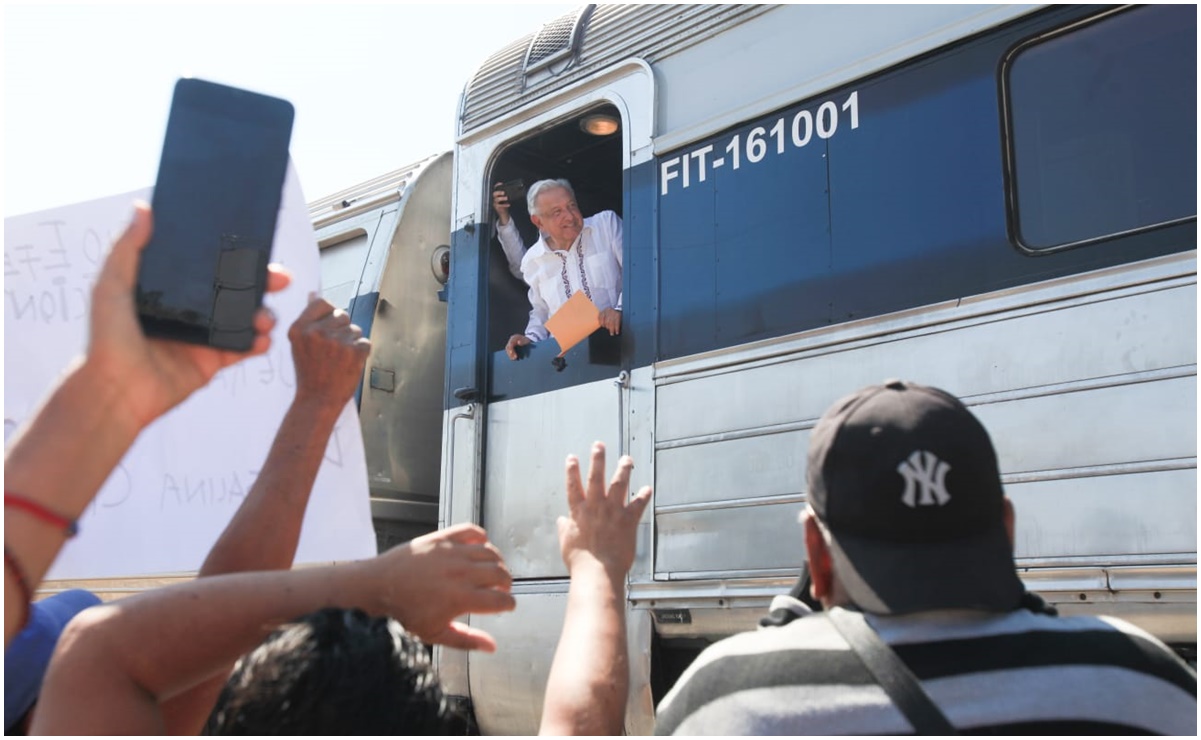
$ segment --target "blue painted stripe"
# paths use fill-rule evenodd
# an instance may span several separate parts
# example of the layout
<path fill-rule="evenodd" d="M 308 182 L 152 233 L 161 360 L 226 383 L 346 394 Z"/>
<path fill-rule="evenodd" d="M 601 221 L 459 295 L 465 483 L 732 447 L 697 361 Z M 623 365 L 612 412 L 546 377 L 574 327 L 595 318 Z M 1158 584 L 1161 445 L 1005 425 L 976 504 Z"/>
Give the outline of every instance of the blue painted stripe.
<path fill-rule="evenodd" d="M 373 325 L 375 310 L 379 300 L 378 290 L 353 297 L 348 308 L 352 323 L 360 327 L 364 337 L 370 338 Z M 363 382 L 361 379 L 355 393 L 355 408 L 361 408 L 361 401 Z"/>
<path fill-rule="evenodd" d="M 667 162 L 667 194 L 658 196 L 657 246 L 659 282 L 657 359 L 669 359 L 1196 248 L 1195 221 L 1052 255 L 1029 256 L 1012 245 L 1007 231 L 998 71 L 1005 51 L 1024 38 L 1083 14 L 1076 8 L 1048 14 L 890 72 L 789 107 L 658 158 L 660 169 Z M 792 122 L 807 115 L 815 122 L 824 107 L 828 134 L 835 114 L 842 116 L 840 127 L 824 141 L 814 132 L 802 148 L 792 141 Z M 710 166 L 703 183 L 697 171 L 699 155 L 707 146 L 709 160 L 724 154 L 722 166 Z M 850 129 L 848 103 L 855 94 L 858 127 Z M 689 186 L 683 187 L 683 157 L 692 164 Z"/>

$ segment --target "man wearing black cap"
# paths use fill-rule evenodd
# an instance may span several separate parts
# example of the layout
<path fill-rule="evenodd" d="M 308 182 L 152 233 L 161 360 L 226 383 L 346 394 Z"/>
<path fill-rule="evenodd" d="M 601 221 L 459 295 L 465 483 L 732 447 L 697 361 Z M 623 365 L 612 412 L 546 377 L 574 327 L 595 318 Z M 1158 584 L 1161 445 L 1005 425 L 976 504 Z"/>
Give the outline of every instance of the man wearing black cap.
<path fill-rule="evenodd" d="M 835 403 L 813 429 L 808 456 L 808 508 L 801 516 L 814 597 L 825 612 L 797 620 L 805 608 L 795 600 L 777 596 L 774 626 L 729 638 L 705 650 L 658 707 L 658 734 L 950 734 L 954 732 L 1021 734 L 1197 734 L 1196 674 L 1157 639 L 1118 619 L 1082 617 L 1060 618 L 1025 589 L 1015 573 L 1012 551 L 1015 512 L 1002 490 L 994 449 L 984 427 L 956 398 L 940 390 L 898 380 L 864 389 Z"/>

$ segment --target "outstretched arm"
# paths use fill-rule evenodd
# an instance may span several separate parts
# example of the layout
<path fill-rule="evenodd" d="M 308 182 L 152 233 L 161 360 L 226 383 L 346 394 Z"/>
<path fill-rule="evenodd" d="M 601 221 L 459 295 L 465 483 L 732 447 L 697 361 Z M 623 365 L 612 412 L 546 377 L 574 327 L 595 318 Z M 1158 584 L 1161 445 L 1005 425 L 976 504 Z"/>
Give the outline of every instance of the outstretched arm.
<path fill-rule="evenodd" d="M 505 351 L 510 360 L 515 360 L 519 359 L 517 348 L 547 339 L 550 335 L 544 324 L 550 315 L 549 306 L 535 287 L 531 284 L 528 293 L 528 298 L 531 305 L 528 322 L 524 334 L 515 334 L 510 337 L 506 345 Z M 527 278 L 527 283 L 536 273 L 532 272 Z"/>
<path fill-rule="evenodd" d="M 371 345 L 345 312 L 321 298 L 314 298 L 296 320 L 288 332 L 296 373 L 296 392 L 261 471 L 243 503 L 209 553 L 198 575 L 202 576 L 250 570 L 285 569 L 292 565 L 308 500 L 334 426 L 361 379 Z"/>
<path fill-rule="evenodd" d="M 248 356 L 267 352 L 274 320 L 269 311 L 261 308 L 255 319 L 256 340 L 247 354 L 145 337 L 138 323 L 133 294 L 141 251 L 150 238 L 152 223 L 148 205 L 136 204 L 132 223 L 113 245 L 92 292 L 89 345 L 83 358 L 74 364 L 5 454 L 5 489 L 35 503 L 65 521 L 77 519 L 143 428 L 205 384 L 221 369 Z M 67 538 L 66 532 L 24 509 L 5 506 L 5 646 L 19 630 L 27 610 L 26 591 L 32 592 L 40 583 Z M 273 266 L 269 273 L 267 290 L 280 290 L 290 282 L 287 273 Z"/>
<path fill-rule="evenodd" d="M 594 217 L 600 233 L 597 237 L 606 248 L 612 253 L 618 267 L 616 291 L 616 303 L 614 307 L 602 310 L 600 314 L 601 326 L 607 329 L 611 335 L 620 334 L 622 321 L 623 289 L 621 272 L 623 261 L 622 219 L 617 214 L 611 211 L 605 211 L 598 214 Z"/>
<path fill-rule="evenodd" d="M 286 569 L 292 566 L 309 497 L 336 422 L 361 379 L 371 344 L 345 312 L 319 297 L 313 299 L 288 330 L 296 373 L 296 391 L 261 471 L 249 493 L 209 553 L 199 572 L 200 577 L 245 571 Z M 163 708 L 169 734 L 199 734 L 232 667 L 232 662 L 212 678 L 168 702 Z"/>
<path fill-rule="evenodd" d="M 569 456 L 566 465 L 566 484 L 570 516 L 558 518 L 560 548 L 571 578 L 563 629 L 551 667 L 540 730 L 543 735 L 622 735 L 629 682 L 628 651 L 625 622 L 625 580 L 634 558 L 638 523 L 651 497 L 651 487 L 644 487 L 627 502 L 632 459 L 624 455 L 607 487 L 604 482 L 605 448 L 599 441 L 593 445 L 586 488 L 581 481 L 578 457 Z"/>
<path fill-rule="evenodd" d="M 549 305 L 539 290 L 533 287 L 534 272 L 526 280 L 531 286 L 528 292 L 528 298 L 531 308 L 527 325 L 524 334 L 534 341 L 542 341 L 550 337 L 550 333 L 544 326 L 551 314 Z"/>
<path fill-rule="evenodd" d="M 166 727 L 160 704 L 204 680 L 259 643 L 273 628 L 290 619 L 326 606 L 362 609 L 372 614 L 390 614 L 423 640 L 466 649 L 496 649 L 487 633 L 450 620 L 464 613 L 487 613 L 512 610 L 511 579 L 500 555 L 479 526 L 461 525 L 415 539 L 371 560 L 329 567 L 215 576 L 157 590 L 92 609 L 71 623 L 61 639 L 47 673 L 32 730 L 38 734 L 163 734 Z"/>
<path fill-rule="evenodd" d="M 519 230 L 510 218 L 510 209 L 511 205 L 501 183 L 497 183 L 494 187 L 493 194 L 493 207 L 498 216 L 497 225 L 497 237 L 502 247 L 511 273 L 518 279 L 523 279 L 521 264 L 525 251 Z"/>

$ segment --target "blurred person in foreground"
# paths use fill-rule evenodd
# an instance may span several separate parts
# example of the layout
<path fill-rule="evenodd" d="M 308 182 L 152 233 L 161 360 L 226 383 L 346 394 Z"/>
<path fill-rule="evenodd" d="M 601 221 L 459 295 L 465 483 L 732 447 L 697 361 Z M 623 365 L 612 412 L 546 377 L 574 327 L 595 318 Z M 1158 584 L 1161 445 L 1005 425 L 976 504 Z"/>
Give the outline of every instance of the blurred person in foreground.
<path fill-rule="evenodd" d="M 29 620 L 32 597 L 66 540 L 75 534 L 78 518 L 143 429 L 204 385 L 221 369 L 247 357 L 265 353 L 270 348 L 270 332 L 276 320 L 268 308 L 260 308 L 254 319 L 255 338 L 250 351 L 243 353 L 146 337 L 139 325 L 133 298 L 140 255 L 153 229 L 149 205 L 137 203 L 129 226 L 113 245 L 93 286 L 87 350 L 66 372 L 28 424 L 17 432 L 5 455 L 5 648 Z M 291 280 L 287 272 L 272 264 L 268 271 L 267 291 L 281 291 Z"/>
<path fill-rule="evenodd" d="M 944 391 L 899 380 L 861 390 L 836 402 L 813 428 L 808 453 L 808 506 L 800 518 L 814 597 L 823 609 L 813 613 L 797 599 L 778 595 L 762 629 L 728 638 L 706 649 L 658 706 L 656 734 L 1082 734 L 1137 734 L 1197 735 L 1196 673 L 1156 638 L 1115 618 L 1059 617 L 1020 583 L 1013 560 L 1014 509 L 1002 489 L 995 452 L 985 428 L 957 399 Z"/>
<path fill-rule="evenodd" d="M 358 610 L 326 609 L 282 627 L 240 661 L 222 693 L 206 731 L 210 734 L 285 734 L 318 733 L 385 734 L 462 734 L 469 723 L 445 699 L 426 651 L 398 622 L 386 617 L 372 618 Z M 626 455 L 606 486 L 604 445 L 594 444 L 587 481 L 581 479 L 578 457 L 570 456 L 566 463 L 566 486 L 569 514 L 558 521 L 560 548 L 571 578 L 564 624 L 547 683 L 540 735 L 622 735 L 629 680 L 625 620 L 625 579 L 634 559 L 636 527 L 652 493 L 648 486 L 627 501 L 633 461 Z"/>
<path fill-rule="evenodd" d="M 199 568 L 200 578 L 223 573 L 291 567 L 311 490 L 336 422 L 360 380 L 371 345 L 346 314 L 315 294 L 288 331 L 296 375 L 296 391 L 260 472 L 242 504 Z M 74 614 L 101 601 L 96 595 L 76 589 L 29 605 L 29 623 L 5 652 L 6 733 L 29 728 L 46 668 L 61 633 Z M 220 676 L 175 698 L 165 710 L 168 732 L 194 734 L 203 724 L 225 677 Z M 114 250 L 119 258 L 128 259 L 128 249 L 140 250 L 141 245 L 130 240 L 150 238 L 139 206 L 133 224 Z M 149 339 L 146 346 L 169 348 L 203 357 L 206 349 Z M 117 289 L 110 283 L 97 287 L 97 296 L 112 297 L 99 289 Z M 277 268 L 271 269 L 275 290 L 281 287 Z"/>
<path fill-rule="evenodd" d="M 410 632 L 428 641 L 457 648 L 495 650 L 495 643 L 487 633 L 453 620 L 461 614 L 500 612 L 514 608 L 509 571 L 479 526 L 462 524 L 420 537 L 371 559 L 323 567 L 217 575 L 154 590 L 87 610 L 71 621 L 60 640 L 47 672 L 32 729 L 35 734 L 165 734 L 171 700 L 216 676 L 227 677 L 229 664 L 256 647 L 274 628 L 307 613 L 333 606 L 394 617 Z M 320 704 L 324 697 L 314 695 L 311 701 Z"/>

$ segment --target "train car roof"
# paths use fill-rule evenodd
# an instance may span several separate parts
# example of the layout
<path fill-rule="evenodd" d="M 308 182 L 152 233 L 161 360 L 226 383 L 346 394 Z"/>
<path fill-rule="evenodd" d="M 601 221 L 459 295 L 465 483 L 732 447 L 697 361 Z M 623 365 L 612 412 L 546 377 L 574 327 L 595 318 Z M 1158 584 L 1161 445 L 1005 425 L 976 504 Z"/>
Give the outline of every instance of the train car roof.
<path fill-rule="evenodd" d="M 413 163 L 319 199 L 308 203 L 310 217 L 315 229 L 377 206 L 384 202 L 399 199 L 408 185 L 415 181 L 419 172 L 444 155 L 439 152 Z"/>
<path fill-rule="evenodd" d="M 602 5 L 590 4 L 543 25 L 540 30 L 518 39 L 496 52 L 483 63 L 465 87 L 459 113 L 459 134 L 463 135 L 553 91 L 566 87 L 613 63 L 635 57 L 651 62 L 699 42 L 727 28 L 767 12 L 774 5 Z"/>

